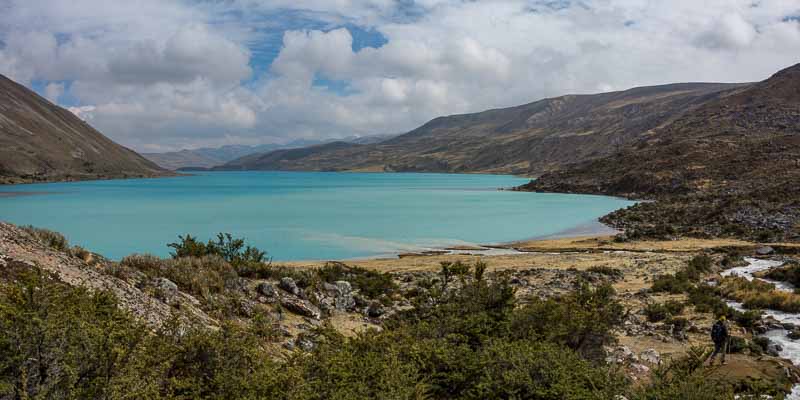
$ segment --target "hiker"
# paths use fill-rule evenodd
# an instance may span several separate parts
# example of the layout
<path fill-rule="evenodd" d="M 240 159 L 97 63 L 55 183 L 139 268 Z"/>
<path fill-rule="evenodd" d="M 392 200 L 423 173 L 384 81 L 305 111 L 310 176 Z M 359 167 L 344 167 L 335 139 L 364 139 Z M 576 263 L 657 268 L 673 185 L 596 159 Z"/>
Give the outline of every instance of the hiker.
<path fill-rule="evenodd" d="M 721 353 L 722 365 L 726 363 L 725 359 L 726 357 L 727 347 L 729 339 L 729 334 L 725 316 L 720 316 L 711 329 L 711 337 L 714 344 L 714 351 L 711 355 L 709 365 L 713 365 L 714 359 L 716 355 Z"/>

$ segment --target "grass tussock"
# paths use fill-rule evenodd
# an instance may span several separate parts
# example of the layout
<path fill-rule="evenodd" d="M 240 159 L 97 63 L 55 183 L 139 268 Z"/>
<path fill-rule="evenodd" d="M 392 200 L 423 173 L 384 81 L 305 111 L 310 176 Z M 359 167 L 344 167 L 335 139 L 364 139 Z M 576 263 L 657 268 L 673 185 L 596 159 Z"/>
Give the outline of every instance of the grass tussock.
<path fill-rule="evenodd" d="M 727 277 L 720 283 L 720 289 L 723 295 L 733 299 L 742 303 L 745 308 L 752 309 L 770 309 L 793 313 L 800 312 L 800 294 L 777 290 L 773 284 L 757 280 L 749 281 L 741 277 Z"/>

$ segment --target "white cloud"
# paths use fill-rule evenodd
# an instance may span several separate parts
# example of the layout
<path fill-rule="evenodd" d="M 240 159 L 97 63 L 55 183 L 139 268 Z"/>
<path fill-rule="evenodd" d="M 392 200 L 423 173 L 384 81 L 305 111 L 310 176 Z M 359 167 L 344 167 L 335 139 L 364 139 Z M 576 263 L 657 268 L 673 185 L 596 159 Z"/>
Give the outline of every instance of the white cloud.
<path fill-rule="evenodd" d="M 53 103 L 57 103 L 59 98 L 64 92 L 64 83 L 48 83 L 45 88 L 45 97 Z"/>
<path fill-rule="evenodd" d="M 244 0 L 191 3 L 187 0 L 144 0 L 109 4 L 108 0 L 13 0 L 8 12 L 0 15 L 0 71 L 25 84 L 33 79 L 51 81 L 45 90 L 47 97 L 64 98 L 62 82 L 70 82 L 68 94 L 81 103 L 72 109 L 114 139 L 138 149 L 165 149 L 203 144 L 255 143 L 291 137 L 324 137 L 403 132 L 437 116 L 519 104 L 550 96 L 624 89 L 633 86 L 685 81 L 750 81 L 762 79 L 779 69 L 800 61 L 800 22 L 784 17 L 800 14 L 796 0 L 672 0 L 668 2 L 641 0 L 584 0 L 580 2 L 524 0 L 466 2 L 458 0 L 419 0 L 413 3 L 384 0 Z M 260 64 L 252 48 L 260 46 L 267 30 L 289 26 L 287 9 L 301 21 L 312 20 L 325 31 L 295 27 L 282 34 L 282 45 L 272 65 Z M 379 48 L 351 49 L 357 38 L 341 25 L 346 23 L 381 32 L 389 42 Z M 325 81 L 338 89 L 325 89 Z"/>

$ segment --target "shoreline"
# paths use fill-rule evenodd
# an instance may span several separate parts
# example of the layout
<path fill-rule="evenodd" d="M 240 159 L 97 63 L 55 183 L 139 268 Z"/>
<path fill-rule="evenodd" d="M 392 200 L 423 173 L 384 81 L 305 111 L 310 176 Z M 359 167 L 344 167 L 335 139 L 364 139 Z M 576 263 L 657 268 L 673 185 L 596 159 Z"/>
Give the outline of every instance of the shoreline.
<path fill-rule="evenodd" d="M 0 198 L 6 198 L 21 197 L 28 196 L 47 195 L 58 194 L 62 192 L 6 192 L 0 191 Z"/>

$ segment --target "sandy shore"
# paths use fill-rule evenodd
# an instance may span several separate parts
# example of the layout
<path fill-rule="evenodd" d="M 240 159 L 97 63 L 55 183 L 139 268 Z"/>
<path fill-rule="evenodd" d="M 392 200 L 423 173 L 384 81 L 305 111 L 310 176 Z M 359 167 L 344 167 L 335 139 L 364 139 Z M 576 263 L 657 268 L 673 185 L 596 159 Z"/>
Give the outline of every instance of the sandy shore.
<path fill-rule="evenodd" d="M 667 270 L 673 270 L 673 263 L 680 264 L 693 254 L 705 249 L 720 247 L 732 247 L 755 248 L 758 244 L 739 240 L 717 239 L 685 239 L 670 241 L 641 241 L 622 243 L 614 242 L 613 236 L 584 236 L 580 237 L 534 240 L 511 243 L 503 247 L 515 251 L 511 254 L 488 255 L 475 251 L 466 250 L 464 254 L 440 254 L 436 253 L 424 254 L 406 254 L 399 256 L 368 259 L 340 260 L 349 264 L 388 272 L 438 270 L 442 261 L 459 261 L 471 263 L 478 260 L 488 263 L 490 270 L 541 268 L 575 268 L 581 270 L 596 266 L 606 266 L 618 268 L 635 267 L 644 264 L 663 262 Z M 275 263 L 282 265 L 300 267 L 318 267 L 324 265 L 326 261 L 292 261 Z"/>

